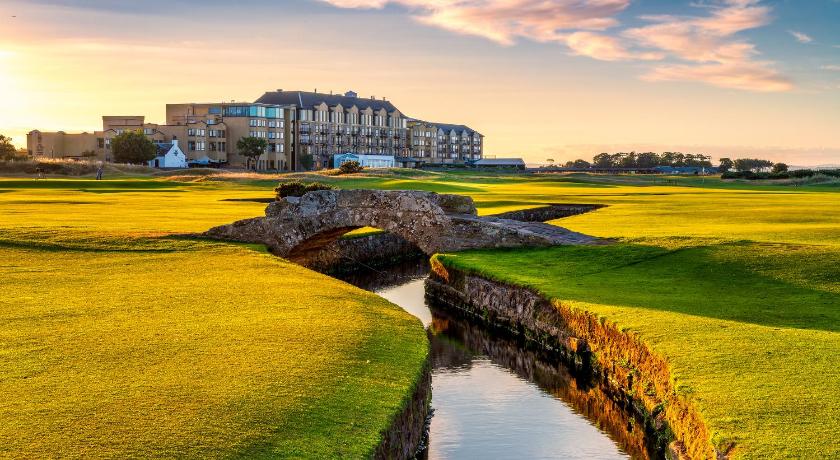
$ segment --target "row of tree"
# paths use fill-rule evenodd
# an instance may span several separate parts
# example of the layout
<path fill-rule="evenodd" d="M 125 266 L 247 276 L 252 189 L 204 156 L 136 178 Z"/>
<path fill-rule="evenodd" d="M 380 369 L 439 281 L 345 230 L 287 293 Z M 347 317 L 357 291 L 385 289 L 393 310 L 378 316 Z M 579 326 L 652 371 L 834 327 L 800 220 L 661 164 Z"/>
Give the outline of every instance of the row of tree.
<path fill-rule="evenodd" d="M 686 154 L 679 152 L 665 152 L 661 154 L 653 152 L 620 152 L 618 153 L 601 153 L 594 156 L 591 162 L 581 159 L 566 162 L 562 167 L 578 169 L 648 169 L 660 166 L 712 168 L 711 156 L 702 154 Z M 722 172 L 734 171 L 743 172 L 749 171 L 756 172 L 771 170 L 777 172 L 787 171 L 788 167 L 783 163 L 774 163 L 768 160 L 748 158 L 737 159 L 721 158 L 718 168 Z M 553 164 L 554 160 L 548 158 L 548 164 Z"/>

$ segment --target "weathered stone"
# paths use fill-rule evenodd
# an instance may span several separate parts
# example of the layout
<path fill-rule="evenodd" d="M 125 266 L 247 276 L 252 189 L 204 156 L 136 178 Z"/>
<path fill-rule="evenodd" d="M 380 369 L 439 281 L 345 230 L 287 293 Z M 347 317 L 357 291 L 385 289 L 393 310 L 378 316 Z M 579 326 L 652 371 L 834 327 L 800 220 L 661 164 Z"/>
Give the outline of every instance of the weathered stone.
<path fill-rule="evenodd" d="M 598 239 L 559 227 L 538 222 L 522 222 L 494 217 L 478 217 L 471 197 L 414 191 L 348 190 L 324 190 L 310 192 L 298 198 L 291 197 L 269 204 L 266 210 L 266 217 L 249 219 L 211 229 L 203 235 L 210 238 L 266 244 L 273 253 L 294 260 L 311 258 L 313 251 L 318 251 L 348 231 L 367 226 L 379 228 L 397 235 L 414 244 L 427 254 L 482 248 L 559 245 L 564 244 L 596 244 Z"/>

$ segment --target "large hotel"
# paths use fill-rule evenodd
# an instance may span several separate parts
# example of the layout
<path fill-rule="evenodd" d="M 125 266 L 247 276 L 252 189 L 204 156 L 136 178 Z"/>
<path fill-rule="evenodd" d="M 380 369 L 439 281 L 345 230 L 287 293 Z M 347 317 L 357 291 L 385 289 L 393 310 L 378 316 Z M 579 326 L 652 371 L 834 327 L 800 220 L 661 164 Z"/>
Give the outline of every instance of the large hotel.
<path fill-rule="evenodd" d="M 317 169 L 329 167 L 335 155 L 352 154 L 362 156 L 393 157 L 395 166 L 417 166 L 425 164 L 461 164 L 481 159 L 483 155 L 483 135 L 465 126 L 424 121 L 407 117 L 388 100 L 360 97 L 352 91 L 339 95 L 311 92 L 278 90 L 266 93 L 254 102 L 196 103 L 166 104 L 166 124 L 147 123 L 144 116 L 103 116 L 103 129 L 92 133 L 76 133 L 31 131 L 27 137 L 28 153 L 34 157 L 71 158 L 95 157 L 103 161 L 112 161 L 111 140 L 126 130 L 140 130 L 156 143 L 170 143 L 176 140 L 191 165 L 245 167 L 247 159 L 237 154 L 237 141 L 245 136 L 265 139 L 268 146 L 265 153 L 257 159 L 256 168 L 262 170 L 295 171 L 308 164 Z"/>

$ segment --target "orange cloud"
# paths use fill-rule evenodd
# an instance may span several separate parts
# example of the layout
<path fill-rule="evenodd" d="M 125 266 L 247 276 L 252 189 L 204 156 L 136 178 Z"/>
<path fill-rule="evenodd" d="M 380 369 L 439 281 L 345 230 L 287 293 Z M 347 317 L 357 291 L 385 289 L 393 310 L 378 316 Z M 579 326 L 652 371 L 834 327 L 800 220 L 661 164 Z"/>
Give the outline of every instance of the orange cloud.
<path fill-rule="evenodd" d="M 680 65 L 660 66 L 653 69 L 650 73 L 643 75 L 642 79 L 649 81 L 697 81 L 721 87 L 761 92 L 779 92 L 788 91 L 793 88 L 792 82 L 768 67 L 767 63 L 761 62 L 736 62 L 730 63 L 695 65 Z"/>
<path fill-rule="evenodd" d="M 563 31 L 576 30 L 603 30 L 618 24 L 614 16 L 629 6 L 631 0 L 322 0 L 335 6 L 343 8 L 381 8 L 389 4 L 397 4 L 409 8 L 420 22 L 455 32 L 483 37 L 505 45 L 512 45 L 519 37 L 541 42 L 563 42 L 565 38 Z"/>
<path fill-rule="evenodd" d="M 664 54 L 655 52 L 636 52 L 628 50 L 621 41 L 611 36 L 589 32 L 582 31 L 570 34 L 566 37 L 565 42 L 575 55 L 587 56 L 595 59 L 608 61 L 631 60 L 658 60 L 664 58 Z"/>
<path fill-rule="evenodd" d="M 701 17 L 680 17 L 665 15 L 643 17 L 653 24 L 626 30 L 621 34 L 642 47 L 659 50 L 691 64 L 659 66 L 642 78 L 651 81 L 678 80 L 697 81 L 721 87 L 762 92 L 789 91 L 794 85 L 786 78 L 773 69 L 773 63 L 768 61 L 754 61 L 753 57 L 759 54 L 754 45 L 734 37 L 738 32 L 763 26 L 770 22 L 770 9 L 765 6 L 758 6 L 758 0 L 726 0 L 721 6 L 713 7 L 710 15 Z"/>

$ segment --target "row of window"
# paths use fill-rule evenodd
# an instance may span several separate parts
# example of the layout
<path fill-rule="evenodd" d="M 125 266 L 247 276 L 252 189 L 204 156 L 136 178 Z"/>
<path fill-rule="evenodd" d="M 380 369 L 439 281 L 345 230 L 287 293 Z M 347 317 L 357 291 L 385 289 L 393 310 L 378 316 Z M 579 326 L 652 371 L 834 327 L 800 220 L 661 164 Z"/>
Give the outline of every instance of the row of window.
<path fill-rule="evenodd" d="M 248 106 L 226 106 L 221 111 L 223 116 L 236 117 L 247 117 L 270 118 L 274 119 L 283 118 L 283 108 L 279 107 L 269 107 L 254 105 Z M 213 110 L 217 108 L 213 107 L 210 109 Z M 212 110 L 210 113 L 214 113 Z"/>
<path fill-rule="evenodd" d="M 330 112 L 318 110 L 300 109 L 298 119 L 302 121 L 327 122 L 338 124 L 358 124 L 371 126 L 407 128 L 407 120 L 400 117 L 392 117 L 377 115 L 351 113 L 346 113 L 331 111 Z"/>

